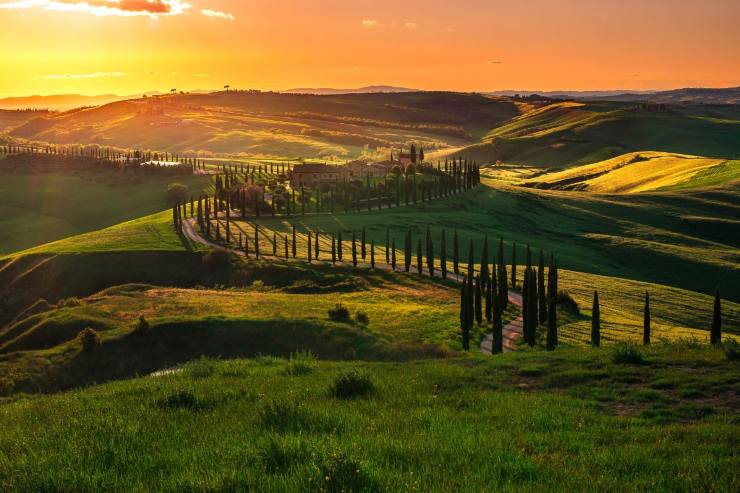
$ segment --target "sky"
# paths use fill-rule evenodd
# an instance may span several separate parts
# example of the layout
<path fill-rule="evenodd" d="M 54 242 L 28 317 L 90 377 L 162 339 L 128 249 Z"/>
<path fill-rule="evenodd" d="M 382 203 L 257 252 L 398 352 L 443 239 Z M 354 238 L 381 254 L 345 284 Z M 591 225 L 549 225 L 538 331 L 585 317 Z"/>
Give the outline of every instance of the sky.
<path fill-rule="evenodd" d="M 425 0 L 0 0 L 0 97 L 72 93 L 133 95 L 149 91 L 216 89 L 228 85 L 242 89 L 281 90 L 298 87 L 348 88 L 379 84 L 454 91 L 664 89 L 683 87 L 724 87 L 740 85 L 740 0 Z"/>

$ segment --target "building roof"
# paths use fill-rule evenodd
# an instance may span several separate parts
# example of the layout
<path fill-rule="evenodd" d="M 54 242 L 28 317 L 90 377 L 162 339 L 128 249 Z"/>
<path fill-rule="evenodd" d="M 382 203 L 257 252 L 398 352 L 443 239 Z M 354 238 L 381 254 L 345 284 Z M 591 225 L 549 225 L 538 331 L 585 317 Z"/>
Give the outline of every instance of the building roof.
<path fill-rule="evenodd" d="M 293 173 L 338 173 L 341 171 L 335 166 L 323 164 L 298 164 L 293 167 Z"/>

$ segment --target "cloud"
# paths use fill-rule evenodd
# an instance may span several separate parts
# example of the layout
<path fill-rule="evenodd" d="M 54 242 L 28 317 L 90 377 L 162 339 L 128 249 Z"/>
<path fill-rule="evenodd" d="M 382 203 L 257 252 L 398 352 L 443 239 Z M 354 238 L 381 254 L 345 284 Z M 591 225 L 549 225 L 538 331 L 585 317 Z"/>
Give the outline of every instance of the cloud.
<path fill-rule="evenodd" d="M 499 60 L 491 60 L 486 63 L 493 65 L 499 65 L 503 64 L 503 62 Z"/>
<path fill-rule="evenodd" d="M 201 12 L 202 15 L 213 18 L 218 18 L 233 21 L 236 19 L 232 14 L 214 10 L 208 9 L 202 9 Z"/>
<path fill-rule="evenodd" d="M 413 22 L 405 22 L 404 25 L 407 29 L 415 30 L 416 29 L 419 27 L 418 24 L 417 24 Z"/>
<path fill-rule="evenodd" d="M 161 15 L 166 16 L 172 16 L 181 15 L 191 8 L 191 5 L 180 0 L 17 0 L 15 1 L 7 1 L 0 3 L 0 9 L 32 9 L 37 8 L 51 11 L 74 12 L 83 12 L 98 16 L 121 16 L 125 17 L 142 16 L 157 17 Z"/>
<path fill-rule="evenodd" d="M 95 72 L 93 73 L 69 74 L 57 74 L 47 75 L 43 77 L 46 79 L 55 80 L 78 79 L 104 78 L 111 77 L 123 77 L 129 74 L 122 72 Z"/>
<path fill-rule="evenodd" d="M 366 20 L 362 20 L 362 25 L 367 28 L 371 28 L 380 27 L 383 25 L 376 20 L 368 19 Z"/>

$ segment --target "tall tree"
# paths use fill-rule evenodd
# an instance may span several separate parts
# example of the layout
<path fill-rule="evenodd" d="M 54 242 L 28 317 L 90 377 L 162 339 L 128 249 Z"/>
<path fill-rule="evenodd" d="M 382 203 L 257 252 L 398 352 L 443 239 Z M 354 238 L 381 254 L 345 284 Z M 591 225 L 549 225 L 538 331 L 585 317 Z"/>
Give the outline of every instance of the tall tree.
<path fill-rule="evenodd" d="M 480 271 L 481 278 L 484 280 L 488 280 L 489 270 L 488 272 L 489 265 L 488 267 L 489 259 L 489 247 L 487 233 L 484 238 L 481 256 Z"/>
<path fill-rule="evenodd" d="M 312 235 L 311 231 L 308 232 L 307 241 L 307 259 L 310 264 L 312 261 Z"/>
<path fill-rule="evenodd" d="M 529 345 L 533 347 L 536 343 L 536 340 L 538 324 L 538 302 L 537 275 L 537 271 L 533 268 L 528 268 L 530 277 L 528 285 L 529 291 L 529 311 L 530 309 L 529 317 L 530 329 L 529 333 L 530 337 Z"/>
<path fill-rule="evenodd" d="M 357 254 L 356 235 L 354 231 L 353 230 L 352 237 L 352 262 L 354 267 L 357 267 Z"/>
<path fill-rule="evenodd" d="M 475 266 L 474 250 L 472 238 L 469 243 L 469 251 L 467 261 L 467 275 L 471 283 L 474 276 L 474 264 Z"/>
<path fill-rule="evenodd" d="M 361 233 L 361 256 L 363 261 L 367 260 L 366 259 L 366 229 L 367 228 L 363 227 Z"/>
<path fill-rule="evenodd" d="M 517 248 L 516 243 L 513 243 L 512 248 L 512 253 L 511 276 L 511 287 L 516 290 L 517 278 L 517 267 L 516 258 Z"/>
<path fill-rule="evenodd" d="M 710 333 L 710 343 L 713 345 L 720 344 L 722 337 L 722 325 L 721 304 L 720 291 L 718 286 L 715 292 L 715 297 L 713 309 L 713 315 Z"/>
<path fill-rule="evenodd" d="M 433 241 L 429 227 L 427 227 L 426 240 L 426 248 L 427 266 L 429 273 L 430 277 L 434 278 L 435 262 L 435 258 Z"/>
<path fill-rule="evenodd" d="M 544 253 L 541 249 L 540 254 L 538 268 L 538 286 L 537 284 L 539 300 L 538 298 L 539 313 L 538 316 L 540 324 L 544 324 L 547 319 L 548 310 L 547 299 L 547 293 L 545 289 L 545 276 Z"/>
<path fill-rule="evenodd" d="M 645 301 L 643 315 L 643 345 L 649 345 L 651 341 L 651 322 L 650 301 L 649 294 L 646 290 L 645 297 Z"/>
<path fill-rule="evenodd" d="M 482 325 L 483 316 L 482 299 L 481 283 L 480 276 L 476 276 L 475 281 L 474 305 L 475 313 L 475 319 L 478 325 Z"/>
<path fill-rule="evenodd" d="M 396 255 L 395 238 L 392 239 L 391 248 L 392 248 L 391 253 L 391 262 L 392 270 L 395 271 L 397 266 L 396 259 Z"/>
<path fill-rule="evenodd" d="M 390 263 L 390 249 L 389 251 L 390 243 L 390 235 L 389 228 L 386 228 L 386 232 L 385 249 L 386 264 L 389 265 Z"/>
<path fill-rule="evenodd" d="M 320 233 L 317 231 L 315 234 L 315 241 L 314 246 L 315 250 L 314 251 L 316 260 L 319 260 L 320 254 Z"/>
<path fill-rule="evenodd" d="M 493 293 L 494 288 L 492 286 L 491 278 L 489 277 L 483 280 L 484 296 L 484 312 L 487 323 L 490 323 L 492 319 L 492 306 L 494 298 Z"/>
<path fill-rule="evenodd" d="M 592 346 L 596 347 L 600 347 L 600 310 L 598 292 L 594 291 L 593 305 L 592 312 L 592 319 L 591 340 Z"/>
<path fill-rule="evenodd" d="M 502 237 L 500 240 L 498 262 L 499 267 L 498 278 L 498 302 L 502 312 L 508 307 L 508 288 L 507 273 L 504 252 L 504 245 Z"/>
<path fill-rule="evenodd" d="M 522 316 L 522 324 L 523 338 L 528 344 L 530 339 L 529 333 L 530 327 L 529 314 L 530 316 L 529 301 L 529 297 L 530 293 L 528 284 L 529 280 L 529 270 L 525 268 L 522 287 L 522 308 L 521 312 Z"/>
<path fill-rule="evenodd" d="M 375 269 L 375 247 L 374 238 L 371 242 L 370 253 L 370 257 L 371 269 Z"/>
<path fill-rule="evenodd" d="M 334 234 L 332 232 L 331 237 L 331 252 L 332 264 L 336 264 L 336 239 Z"/>
<path fill-rule="evenodd" d="M 447 270 L 446 247 L 446 236 L 444 227 L 441 232 L 440 257 L 440 268 L 443 280 L 447 278 Z"/>
<path fill-rule="evenodd" d="M 417 238 L 417 270 L 419 275 L 422 275 L 423 271 L 423 260 L 422 245 L 421 238 Z"/>
<path fill-rule="evenodd" d="M 342 233 L 341 230 L 338 234 L 337 243 L 337 253 L 338 259 L 341 263 L 343 260 L 343 244 Z"/>

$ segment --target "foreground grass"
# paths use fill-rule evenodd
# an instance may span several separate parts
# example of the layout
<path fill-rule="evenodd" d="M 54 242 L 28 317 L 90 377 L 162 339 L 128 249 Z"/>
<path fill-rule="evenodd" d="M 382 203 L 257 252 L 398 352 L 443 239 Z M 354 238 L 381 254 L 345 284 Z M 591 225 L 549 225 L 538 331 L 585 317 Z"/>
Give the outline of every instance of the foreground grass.
<path fill-rule="evenodd" d="M 643 364 L 614 364 L 612 348 L 560 350 L 553 354 L 540 352 L 410 363 L 319 363 L 305 357 L 292 361 L 267 358 L 222 361 L 200 360 L 186 365 L 184 371 L 124 381 L 53 396 L 18 397 L 0 406 L 0 483 L 5 491 L 73 490 L 78 491 L 201 491 L 205 490 L 322 491 L 738 491 L 738 458 L 734 452 L 740 433 L 737 423 L 737 363 L 726 360 L 722 351 L 678 346 L 656 346 L 643 351 Z M 337 398 L 329 392 L 339 374 L 355 369 L 372 379 L 371 392 L 354 398 L 346 385 Z"/>

